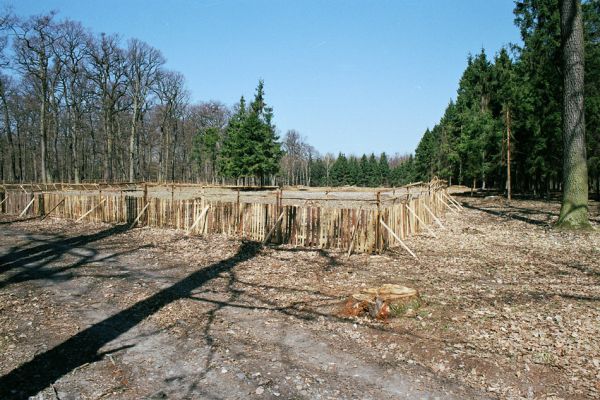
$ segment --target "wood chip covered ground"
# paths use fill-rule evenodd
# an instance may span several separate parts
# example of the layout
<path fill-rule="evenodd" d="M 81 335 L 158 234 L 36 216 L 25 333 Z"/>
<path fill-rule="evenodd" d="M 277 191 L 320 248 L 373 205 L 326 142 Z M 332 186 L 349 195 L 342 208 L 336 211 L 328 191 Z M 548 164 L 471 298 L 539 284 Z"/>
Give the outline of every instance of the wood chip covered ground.
<path fill-rule="evenodd" d="M 147 228 L 132 229 L 52 219 L 0 217 L 0 398 L 107 398 L 318 398 L 591 399 L 600 397 L 600 237 L 598 232 L 575 233 L 556 231 L 549 225 L 558 217 L 558 202 L 515 200 L 509 205 L 500 198 L 485 199 L 457 196 L 466 208 L 458 214 L 449 213 L 442 221 L 447 230 L 432 225 L 437 238 L 427 233 L 405 239 L 419 261 L 400 248 L 380 255 L 355 254 L 347 258 L 345 252 L 259 245 L 227 238 L 187 236 L 182 231 Z M 417 289 L 421 305 L 412 312 L 381 320 L 365 315 L 350 318 L 341 312 L 351 294 L 390 283 Z M 600 221 L 598 203 L 591 204 L 595 227 Z"/>

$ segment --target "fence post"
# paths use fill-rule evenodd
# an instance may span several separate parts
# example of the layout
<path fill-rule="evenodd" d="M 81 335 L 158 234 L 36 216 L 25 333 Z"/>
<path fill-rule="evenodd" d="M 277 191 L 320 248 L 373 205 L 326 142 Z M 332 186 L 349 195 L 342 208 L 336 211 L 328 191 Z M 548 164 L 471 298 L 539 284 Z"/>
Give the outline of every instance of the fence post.
<path fill-rule="evenodd" d="M 377 191 L 376 195 L 377 211 L 377 221 L 375 225 L 376 245 L 376 252 L 381 253 L 383 249 L 383 241 L 382 239 L 380 223 L 382 219 L 381 216 L 381 195 L 380 191 Z"/>
<path fill-rule="evenodd" d="M 104 222 L 105 213 L 104 212 L 104 207 L 101 207 L 100 212 L 100 222 Z M 102 191 L 98 185 L 99 195 L 99 202 L 102 202 Z"/>
<path fill-rule="evenodd" d="M 149 204 L 148 201 L 148 189 L 147 184 L 148 183 L 144 182 L 143 195 L 143 204 L 145 205 Z M 148 212 L 146 212 L 143 216 L 142 225 L 146 225 L 147 226 L 149 221 Z"/>
<path fill-rule="evenodd" d="M 237 197 L 236 201 L 237 207 L 237 225 L 236 230 L 240 235 L 242 232 L 242 216 L 240 200 L 240 191 L 238 187 L 237 192 Z"/>

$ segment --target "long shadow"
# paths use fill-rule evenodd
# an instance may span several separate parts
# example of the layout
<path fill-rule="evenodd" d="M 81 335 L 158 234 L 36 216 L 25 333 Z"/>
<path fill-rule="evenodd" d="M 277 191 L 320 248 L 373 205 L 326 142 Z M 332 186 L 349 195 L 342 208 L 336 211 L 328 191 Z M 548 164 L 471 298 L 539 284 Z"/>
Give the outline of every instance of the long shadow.
<path fill-rule="evenodd" d="M 96 233 L 54 240 L 32 247 L 23 249 L 15 248 L 0 257 L 0 273 L 16 268 L 23 267 L 31 263 L 40 261 L 46 264 L 58 258 L 74 248 L 84 246 L 90 243 L 98 241 L 107 237 L 125 232 L 130 228 L 127 224 L 117 225 Z"/>
<path fill-rule="evenodd" d="M 35 217 L 19 218 L 6 221 L 0 221 L 0 225 L 9 225 L 15 223 L 28 221 L 32 220 L 36 220 L 40 218 L 41 217 L 36 216 Z"/>
<path fill-rule="evenodd" d="M 530 224 L 538 226 L 551 226 L 546 222 L 528 218 L 520 215 L 516 215 L 509 212 L 495 211 L 493 210 L 475 206 L 464 202 L 462 202 L 463 207 L 484 212 L 492 215 L 500 217 L 504 217 L 521 221 Z"/>
<path fill-rule="evenodd" d="M 141 249 L 151 247 L 148 245 L 144 245 L 132 249 L 114 253 L 103 257 L 97 258 L 98 254 L 98 250 L 86 248 L 92 253 L 89 255 L 82 256 L 74 263 L 59 267 L 54 267 L 47 269 L 43 267 L 50 265 L 61 256 L 53 257 L 50 259 L 46 259 L 39 265 L 26 267 L 21 271 L 0 282 L 0 290 L 9 285 L 34 280 L 44 280 L 51 279 L 55 281 L 65 281 L 73 278 L 73 273 L 71 270 L 76 269 L 91 262 L 101 262 L 110 260 L 124 255 L 133 253 Z"/>
<path fill-rule="evenodd" d="M 220 273 L 231 269 L 237 264 L 245 261 L 255 256 L 260 251 L 260 245 L 254 242 L 244 242 L 236 254 L 229 258 L 208 266 L 189 275 L 171 286 L 92 326 L 82 331 L 55 347 L 43 353 L 36 356 L 30 361 L 13 370 L 0 378 L 0 399 L 22 399 L 36 394 L 58 379 L 84 364 L 96 361 L 100 357 L 98 353 L 103 346 L 134 327 L 147 317 L 158 311 L 166 305 L 180 299 L 189 297 L 193 290 L 208 282 Z"/>
<path fill-rule="evenodd" d="M 272 250 L 273 249 L 278 252 L 315 252 L 319 254 L 323 258 L 327 260 L 327 264 L 324 271 L 331 271 L 336 267 L 341 265 L 340 261 L 336 257 L 331 255 L 330 252 L 320 248 L 290 248 L 286 247 L 272 246 Z"/>
<path fill-rule="evenodd" d="M 570 268 L 577 270 L 585 274 L 586 274 L 600 278 L 600 269 L 597 270 L 577 262 L 566 263 L 565 265 Z"/>

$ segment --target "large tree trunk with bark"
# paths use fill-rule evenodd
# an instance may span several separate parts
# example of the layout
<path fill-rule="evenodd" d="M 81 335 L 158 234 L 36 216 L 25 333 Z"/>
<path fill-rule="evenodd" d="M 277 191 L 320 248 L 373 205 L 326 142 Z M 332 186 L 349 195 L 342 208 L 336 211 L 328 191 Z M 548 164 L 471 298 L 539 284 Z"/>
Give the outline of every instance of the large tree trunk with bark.
<path fill-rule="evenodd" d="M 560 0 L 561 34 L 563 61 L 564 87 L 563 100 L 563 144 L 564 148 L 563 171 L 563 198 L 561 210 L 558 222 L 558 226 L 570 228 L 585 228 L 590 226 L 588 218 L 588 180 L 585 135 L 584 100 L 584 47 L 582 13 L 580 0 Z"/>

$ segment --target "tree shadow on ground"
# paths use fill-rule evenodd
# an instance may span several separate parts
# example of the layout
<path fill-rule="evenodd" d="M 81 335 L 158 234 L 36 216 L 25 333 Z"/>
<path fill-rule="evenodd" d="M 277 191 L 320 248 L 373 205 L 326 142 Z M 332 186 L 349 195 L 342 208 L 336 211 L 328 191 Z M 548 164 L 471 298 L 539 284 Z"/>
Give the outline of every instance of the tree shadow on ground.
<path fill-rule="evenodd" d="M 496 216 L 506 218 L 513 219 L 533 225 L 543 227 L 549 227 L 550 225 L 548 222 L 537 220 L 520 215 L 515 213 L 495 210 L 488 208 L 480 207 L 464 202 L 462 202 L 463 207 L 470 209 L 479 211 L 487 213 Z"/>
<path fill-rule="evenodd" d="M 92 262 L 97 263 L 112 260 L 124 255 L 133 253 L 141 249 L 151 247 L 148 245 L 144 245 L 127 250 L 110 254 L 106 256 L 98 258 L 98 250 L 90 248 L 82 248 L 90 252 L 86 255 L 75 255 L 79 259 L 75 262 L 62 266 L 46 268 L 62 257 L 61 253 L 44 260 L 44 262 L 33 266 L 29 265 L 22 267 L 21 271 L 0 282 L 0 290 L 9 285 L 34 280 L 43 280 L 64 281 L 74 278 L 72 270 L 76 269 Z"/>
<path fill-rule="evenodd" d="M 114 226 L 96 233 L 65 238 L 60 236 L 58 239 L 47 241 L 41 241 L 44 243 L 24 248 L 22 246 L 13 248 L 7 253 L 0 257 L 0 273 L 8 271 L 12 269 L 24 267 L 29 264 L 38 262 L 42 265 L 48 264 L 61 257 L 76 247 L 81 247 L 108 237 L 126 232 L 130 227 L 125 224 Z"/>
<path fill-rule="evenodd" d="M 105 345 L 131 329 L 149 316 L 155 313 L 165 306 L 179 299 L 190 297 L 192 291 L 205 284 L 219 274 L 231 269 L 236 265 L 252 258 L 260 251 L 260 245 L 254 242 L 244 242 L 234 256 L 213 264 L 194 272 L 172 285 L 112 316 L 87 328 L 53 348 L 36 356 L 30 361 L 13 370 L 0 378 L 0 399 L 19 399 L 33 396 L 63 376 L 80 366 L 100 359 L 99 350 Z"/>
<path fill-rule="evenodd" d="M 35 217 L 19 218 L 12 219 L 5 221 L 0 221 L 0 225 L 9 225 L 15 223 L 24 222 L 34 220 L 36 220 L 40 218 L 36 216 Z"/>
<path fill-rule="evenodd" d="M 309 247 L 305 248 L 295 247 L 282 247 L 277 245 L 273 245 L 269 247 L 278 252 L 305 253 L 316 253 L 322 258 L 326 260 L 326 264 L 324 270 L 328 272 L 332 271 L 336 267 L 344 264 L 331 252 L 325 249 L 319 248 L 313 248 Z"/>

